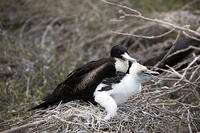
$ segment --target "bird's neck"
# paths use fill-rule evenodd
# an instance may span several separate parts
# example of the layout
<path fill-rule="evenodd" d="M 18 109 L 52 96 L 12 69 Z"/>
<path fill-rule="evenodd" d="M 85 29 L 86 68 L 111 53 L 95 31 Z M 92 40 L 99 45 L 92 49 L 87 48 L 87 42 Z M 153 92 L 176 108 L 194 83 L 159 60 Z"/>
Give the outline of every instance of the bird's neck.
<path fill-rule="evenodd" d="M 122 83 L 122 84 L 126 86 L 122 87 L 128 90 L 126 91 L 130 91 L 130 94 L 132 92 L 139 93 L 141 90 L 141 84 L 140 80 L 138 80 L 136 76 L 133 76 L 132 74 L 128 74 L 123 78 Z"/>

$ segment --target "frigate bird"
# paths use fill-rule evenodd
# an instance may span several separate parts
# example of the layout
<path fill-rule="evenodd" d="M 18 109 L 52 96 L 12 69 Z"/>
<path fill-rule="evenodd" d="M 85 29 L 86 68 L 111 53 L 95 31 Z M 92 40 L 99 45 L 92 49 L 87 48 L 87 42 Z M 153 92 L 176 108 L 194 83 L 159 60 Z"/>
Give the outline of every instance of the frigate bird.
<path fill-rule="evenodd" d="M 117 114 L 118 105 L 125 103 L 130 97 L 135 95 L 141 92 L 141 83 L 145 80 L 153 77 L 158 75 L 160 73 L 149 70 L 148 68 L 136 62 L 134 63 L 132 63 L 128 73 L 122 73 L 118 72 L 117 76 L 111 78 L 107 78 L 102 81 L 97 87 L 94 93 L 95 101 L 101 105 L 103 107 L 104 107 L 107 112 L 107 114 L 104 119 L 107 120 L 108 120 L 113 117 Z"/>
<path fill-rule="evenodd" d="M 130 57 L 128 53 L 127 48 L 121 45 L 117 45 L 111 48 L 111 57 L 107 58 L 103 58 L 96 61 L 92 61 L 84 65 L 83 65 L 76 69 L 67 76 L 66 80 L 65 80 L 59 84 L 51 94 L 44 98 L 43 99 L 44 102 L 37 106 L 29 110 L 32 110 L 42 108 L 46 108 L 51 105 L 55 104 L 61 101 L 63 103 L 78 99 L 85 100 L 83 101 L 88 101 L 94 104 L 96 103 L 94 100 L 93 94 L 97 86 L 101 83 L 104 78 L 111 77 L 115 76 L 117 71 L 126 73 L 129 67 L 129 61 L 135 62 L 135 59 Z"/>

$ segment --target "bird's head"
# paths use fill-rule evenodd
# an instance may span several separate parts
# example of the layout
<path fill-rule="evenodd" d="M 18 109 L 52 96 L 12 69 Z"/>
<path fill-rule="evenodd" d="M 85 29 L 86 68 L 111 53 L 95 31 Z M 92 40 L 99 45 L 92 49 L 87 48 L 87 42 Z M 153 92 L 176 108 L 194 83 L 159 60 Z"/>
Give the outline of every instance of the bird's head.
<path fill-rule="evenodd" d="M 139 80 L 141 82 L 145 81 L 144 80 L 152 78 L 158 75 L 159 75 L 159 73 L 154 71 L 149 70 L 148 68 L 136 62 L 134 64 L 133 62 L 130 68 L 129 73 L 130 74 L 137 78 L 137 80 Z"/>
<path fill-rule="evenodd" d="M 111 52 L 111 57 L 120 58 L 118 59 L 133 61 L 131 62 L 135 62 L 137 61 L 133 58 L 129 56 L 127 48 L 121 45 L 116 45 L 112 47 Z"/>

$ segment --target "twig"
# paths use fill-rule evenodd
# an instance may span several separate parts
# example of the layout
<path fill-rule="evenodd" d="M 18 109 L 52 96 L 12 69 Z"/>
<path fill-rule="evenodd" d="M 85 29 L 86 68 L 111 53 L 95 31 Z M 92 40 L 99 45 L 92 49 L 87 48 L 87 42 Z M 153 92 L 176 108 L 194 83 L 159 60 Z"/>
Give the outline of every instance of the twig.
<path fill-rule="evenodd" d="M 40 16 L 41 15 L 36 15 L 34 16 L 33 16 L 26 20 L 22 27 L 20 31 L 19 37 L 22 39 L 23 35 L 23 33 L 27 25 L 34 19 Z"/>
<path fill-rule="evenodd" d="M 126 17 L 132 17 L 140 19 L 147 21 L 153 22 L 159 24 L 167 25 L 173 28 L 174 29 L 176 29 L 190 33 L 195 36 L 196 36 L 200 37 L 200 33 L 196 32 L 197 31 L 192 30 L 187 26 L 183 27 L 179 26 L 176 25 L 162 20 L 149 18 L 144 16 L 143 17 L 141 13 L 137 13 L 138 11 L 135 10 L 127 7 L 126 6 L 122 6 L 122 5 L 111 2 L 105 1 L 107 0 L 102 0 L 104 3 L 112 5 L 117 6 L 124 9 L 124 8 L 128 10 L 133 11 L 136 13 L 138 14 L 129 14 L 124 11 L 122 11 L 122 12 L 125 18 Z"/>
<path fill-rule="evenodd" d="M 161 20 L 148 18 L 143 16 L 134 15 L 130 14 L 126 14 L 125 16 L 130 17 L 134 17 L 148 21 L 154 22 L 158 24 L 162 24 L 167 25 L 175 29 L 177 29 L 183 31 L 188 32 L 192 34 L 200 37 L 200 33 L 197 32 L 188 28 L 178 26 L 174 24 L 167 22 Z"/>
<path fill-rule="evenodd" d="M 153 118 L 155 118 L 161 120 L 165 120 L 165 118 L 159 116 L 154 114 L 151 114 L 147 112 L 140 110 L 139 110 L 135 112 L 141 113 L 146 116 Z"/>
<path fill-rule="evenodd" d="M 198 41 L 200 41 L 200 39 L 199 39 L 196 37 L 192 36 L 188 34 L 184 31 L 183 30 L 183 34 L 188 37 Z"/>
<path fill-rule="evenodd" d="M 177 42 L 180 37 L 180 32 L 181 34 L 180 30 L 179 33 L 178 33 L 176 38 L 171 47 L 167 53 L 162 59 L 163 60 L 159 61 L 155 66 L 152 67 L 155 68 L 157 67 L 166 60 L 168 56 L 172 51 L 174 49 Z"/>
<path fill-rule="evenodd" d="M 138 35 L 130 33 L 125 33 L 114 31 L 110 31 L 113 33 L 121 35 L 130 36 L 139 38 L 152 39 L 160 38 L 169 34 L 173 32 L 175 29 L 172 29 L 162 34 L 153 36 L 150 36 Z"/>
<path fill-rule="evenodd" d="M 176 92 L 182 89 L 184 86 L 182 86 L 173 90 L 159 95 L 154 97 L 152 97 L 152 99 L 156 99 L 163 96 L 168 95 L 172 93 Z"/>
<path fill-rule="evenodd" d="M 140 12 L 134 9 L 130 8 L 126 6 L 125 6 L 115 3 L 104 0 L 102 0 L 103 2 L 108 4 L 120 7 L 120 8 L 127 9 L 137 14 L 138 15 L 142 15 Z"/>
<path fill-rule="evenodd" d="M 186 74 L 188 70 L 200 57 L 200 56 L 196 57 L 195 57 L 193 61 L 188 65 L 184 72 L 182 76 L 185 77 Z"/>
<path fill-rule="evenodd" d="M 27 129 L 38 125 L 42 124 L 46 122 L 45 120 L 41 120 L 39 121 L 35 121 L 37 122 L 30 123 L 17 127 L 12 128 L 8 130 L 4 131 L 4 133 L 13 133 L 26 130 Z"/>
<path fill-rule="evenodd" d="M 189 46 L 188 48 L 182 49 L 170 54 L 169 56 L 168 54 L 168 58 L 172 58 L 171 57 L 181 53 L 189 50 L 192 49 L 200 51 L 200 48 L 193 46 Z"/>
<path fill-rule="evenodd" d="M 173 70 L 175 69 L 171 67 L 167 65 L 165 66 L 167 67 L 171 70 L 173 71 L 171 73 L 175 74 L 175 75 L 181 79 L 183 78 L 183 75 L 182 75 L 178 72 L 175 70 Z"/>
<path fill-rule="evenodd" d="M 52 21 L 46 28 L 46 29 L 43 34 L 41 42 L 41 48 L 44 48 L 45 46 L 45 42 L 47 34 L 52 27 L 54 23 L 60 19 L 60 17 L 56 17 L 56 18 L 52 20 Z"/>
<path fill-rule="evenodd" d="M 190 76 L 189 80 L 190 82 L 193 78 L 196 72 L 198 72 L 198 69 L 200 69 L 200 66 L 198 66 L 192 73 Z"/>
<path fill-rule="evenodd" d="M 191 111 L 187 110 L 188 111 L 187 115 L 188 127 L 190 133 L 192 133 L 192 130 L 190 122 L 190 112 Z"/>
<path fill-rule="evenodd" d="M 29 94 L 30 84 L 30 80 L 31 76 L 30 73 L 27 79 L 26 91 L 26 95 L 28 98 Z"/>

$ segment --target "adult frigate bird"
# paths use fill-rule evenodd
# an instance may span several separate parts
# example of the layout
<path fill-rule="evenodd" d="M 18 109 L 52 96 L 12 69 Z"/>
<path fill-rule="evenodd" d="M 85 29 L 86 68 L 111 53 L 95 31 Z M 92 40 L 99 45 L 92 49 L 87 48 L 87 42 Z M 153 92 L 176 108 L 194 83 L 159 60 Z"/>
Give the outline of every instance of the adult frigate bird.
<path fill-rule="evenodd" d="M 44 102 L 37 106 L 29 110 L 32 110 L 42 108 L 46 108 L 51 105 L 55 104 L 61 101 L 64 103 L 67 102 L 78 99 L 91 102 L 91 103 L 95 104 L 94 98 L 93 95 L 96 88 L 102 81 L 104 79 L 108 77 L 112 77 L 116 75 L 116 72 L 122 72 L 126 73 L 129 67 L 129 61 L 135 61 L 135 59 L 131 58 L 128 53 L 127 48 L 121 45 L 117 45 L 111 48 L 111 57 L 107 58 L 103 58 L 96 61 L 92 61 L 84 65 L 83 65 L 76 69 L 67 76 L 66 80 L 65 80 L 59 84 L 51 94 L 44 98 L 43 99 Z"/>
<path fill-rule="evenodd" d="M 101 105 L 103 107 L 104 107 L 107 112 L 107 114 L 104 119 L 107 120 L 108 120 L 113 117 L 117 114 L 117 106 L 126 102 L 130 97 L 135 95 L 141 92 L 141 83 L 145 80 L 153 77 L 159 74 L 158 72 L 155 72 L 148 69 L 144 66 L 136 62 L 134 63 L 132 63 L 128 73 L 122 73 L 118 72 L 118 73 L 115 77 L 109 78 L 104 79 L 97 87 L 94 93 L 95 101 Z"/>

